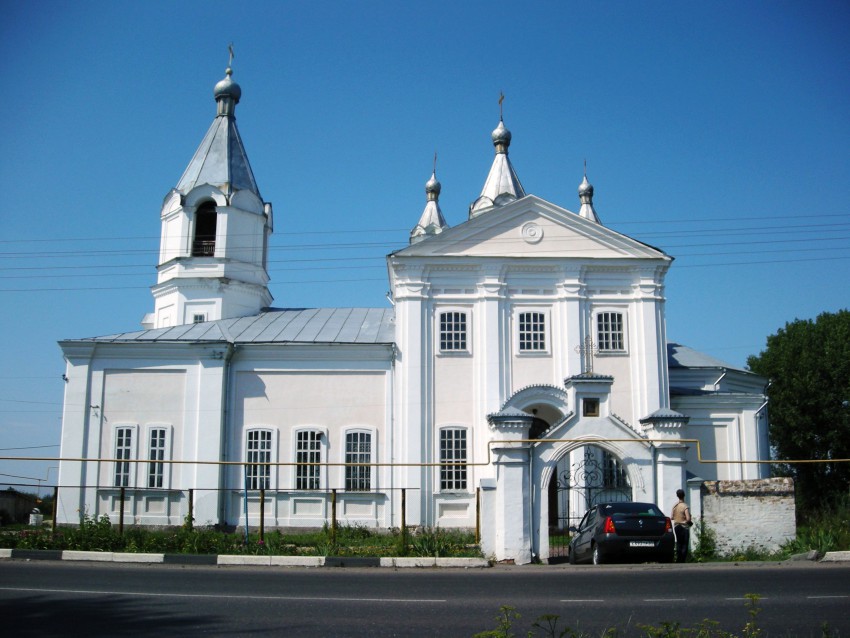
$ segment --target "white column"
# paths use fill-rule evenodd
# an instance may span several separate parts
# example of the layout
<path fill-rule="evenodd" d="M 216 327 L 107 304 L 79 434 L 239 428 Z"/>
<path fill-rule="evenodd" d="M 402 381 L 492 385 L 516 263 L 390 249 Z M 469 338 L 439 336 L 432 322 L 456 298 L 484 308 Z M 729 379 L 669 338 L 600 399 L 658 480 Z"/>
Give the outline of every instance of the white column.
<path fill-rule="evenodd" d="M 65 387 L 60 458 L 88 458 L 88 452 L 85 446 L 89 439 L 88 432 L 91 412 L 90 389 L 89 383 L 94 345 L 84 344 L 62 344 L 66 359 Z M 57 524 L 79 524 L 81 512 L 85 511 L 86 502 L 83 488 L 89 476 L 93 485 L 97 483 L 97 466 L 87 467 L 87 463 L 79 461 L 61 461 L 57 475 L 57 483 L 60 487 L 58 495 L 57 514 Z"/>
<path fill-rule="evenodd" d="M 398 351 L 395 369 L 396 387 L 396 442 L 395 458 L 402 463 L 433 463 L 433 419 L 430 377 L 432 368 L 428 355 L 430 313 L 426 310 L 430 286 L 421 279 L 421 272 L 407 274 L 409 279 L 394 286 L 393 297 L 396 315 L 396 340 Z M 433 489 L 432 468 L 411 466 L 394 469 L 397 480 L 392 481 L 396 487 L 406 488 L 406 524 L 411 526 L 429 523 Z M 401 522 L 400 493 L 392 496 L 396 499 L 397 525 Z"/>
<path fill-rule="evenodd" d="M 532 419 L 531 415 L 519 413 L 508 415 L 490 415 L 490 426 L 493 436 L 492 451 L 496 485 L 488 507 L 492 515 L 491 547 L 481 547 L 486 553 L 494 555 L 496 560 L 512 560 L 517 564 L 526 564 L 532 561 L 531 516 L 529 474 L 530 445 L 521 441 L 527 438 Z"/>
<path fill-rule="evenodd" d="M 669 510 L 676 501 L 676 490 L 681 489 L 686 489 L 686 469 L 687 462 L 685 457 L 689 446 L 680 443 L 670 442 L 656 446 L 656 473 L 655 500 L 657 505 L 669 515 Z"/>

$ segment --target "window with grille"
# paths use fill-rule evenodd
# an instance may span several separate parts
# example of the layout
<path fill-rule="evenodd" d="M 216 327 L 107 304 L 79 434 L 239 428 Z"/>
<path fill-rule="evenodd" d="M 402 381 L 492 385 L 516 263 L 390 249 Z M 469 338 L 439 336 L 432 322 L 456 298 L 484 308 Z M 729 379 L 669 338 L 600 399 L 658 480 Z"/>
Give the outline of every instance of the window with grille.
<path fill-rule="evenodd" d="M 629 483 L 627 474 L 617 458 L 607 451 L 603 451 L 602 456 L 603 484 L 608 487 L 613 487 L 620 488 L 629 487 Z"/>
<path fill-rule="evenodd" d="M 116 459 L 114 469 L 114 480 L 113 485 L 116 487 L 126 487 L 130 486 L 130 460 L 132 455 L 133 433 L 134 428 L 130 427 L 118 427 L 115 431 L 115 449 L 114 458 Z"/>
<path fill-rule="evenodd" d="M 465 312 L 452 311 L 440 313 L 440 350 L 444 352 L 457 351 L 467 351 L 467 316 Z"/>
<path fill-rule="evenodd" d="M 519 350 L 522 352 L 540 352 L 546 350 L 545 322 L 545 314 L 541 312 L 524 312 L 519 314 Z"/>
<path fill-rule="evenodd" d="M 162 488 L 164 485 L 164 463 L 166 451 L 166 440 L 167 432 L 166 428 L 151 428 L 149 431 L 148 448 L 148 475 L 147 486 L 150 488 Z"/>
<path fill-rule="evenodd" d="M 320 489 L 321 466 L 317 464 L 322 463 L 321 432 L 314 430 L 305 430 L 297 432 L 296 442 L 296 489 Z"/>
<path fill-rule="evenodd" d="M 247 467 L 246 472 L 246 487 L 251 490 L 270 489 L 271 466 L 267 464 L 272 462 L 272 430 L 248 430 L 247 435 L 246 458 Z"/>
<path fill-rule="evenodd" d="M 597 346 L 599 351 L 624 351 L 625 347 L 624 343 L 623 314 L 616 312 L 602 312 L 597 315 Z"/>
<path fill-rule="evenodd" d="M 367 491 L 371 489 L 371 465 L 351 465 L 355 464 L 366 464 L 371 463 L 372 436 L 370 432 L 347 432 L 346 437 L 345 460 L 345 491 Z"/>
<path fill-rule="evenodd" d="M 447 465 L 441 465 L 440 472 L 440 490 L 445 491 L 467 490 L 467 468 L 465 464 L 467 460 L 467 430 L 462 428 L 445 428 L 440 431 L 440 461 Z"/>

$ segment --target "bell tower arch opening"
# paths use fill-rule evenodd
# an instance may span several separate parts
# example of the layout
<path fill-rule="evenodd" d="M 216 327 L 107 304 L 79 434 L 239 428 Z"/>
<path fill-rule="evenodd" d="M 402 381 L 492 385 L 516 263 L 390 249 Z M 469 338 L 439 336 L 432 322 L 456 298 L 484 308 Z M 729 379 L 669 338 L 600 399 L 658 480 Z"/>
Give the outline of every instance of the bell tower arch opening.
<path fill-rule="evenodd" d="M 214 256 L 216 243 L 217 221 L 217 213 L 214 201 L 206 201 L 199 206 L 195 214 L 194 235 L 192 245 L 192 256 L 197 257 Z"/>

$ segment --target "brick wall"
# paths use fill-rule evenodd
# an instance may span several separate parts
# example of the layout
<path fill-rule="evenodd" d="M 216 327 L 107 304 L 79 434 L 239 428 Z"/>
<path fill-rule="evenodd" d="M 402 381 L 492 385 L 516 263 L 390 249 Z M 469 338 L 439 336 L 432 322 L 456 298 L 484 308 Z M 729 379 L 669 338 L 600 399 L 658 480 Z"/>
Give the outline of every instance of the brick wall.
<path fill-rule="evenodd" d="M 795 538 L 796 531 L 795 518 L 795 500 L 793 479 L 787 478 L 772 478 L 768 479 L 729 481 L 705 481 L 701 488 L 701 516 L 706 525 L 715 532 L 718 552 L 722 554 L 732 550 L 753 547 L 763 548 L 773 552 L 784 542 Z"/>

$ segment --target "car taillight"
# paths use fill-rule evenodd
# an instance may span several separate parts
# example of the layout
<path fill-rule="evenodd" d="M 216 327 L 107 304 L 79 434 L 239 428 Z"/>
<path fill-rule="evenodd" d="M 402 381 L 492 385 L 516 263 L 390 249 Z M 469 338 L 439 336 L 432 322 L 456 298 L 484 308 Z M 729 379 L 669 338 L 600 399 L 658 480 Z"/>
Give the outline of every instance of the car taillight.
<path fill-rule="evenodd" d="M 612 534 L 617 533 L 612 519 L 610 516 L 606 518 L 604 526 L 604 533 L 608 534 Z"/>
<path fill-rule="evenodd" d="M 671 532 L 672 530 L 672 525 L 671 520 L 668 516 L 665 520 L 666 521 L 665 528 L 665 533 L 667 532 Z"/>

